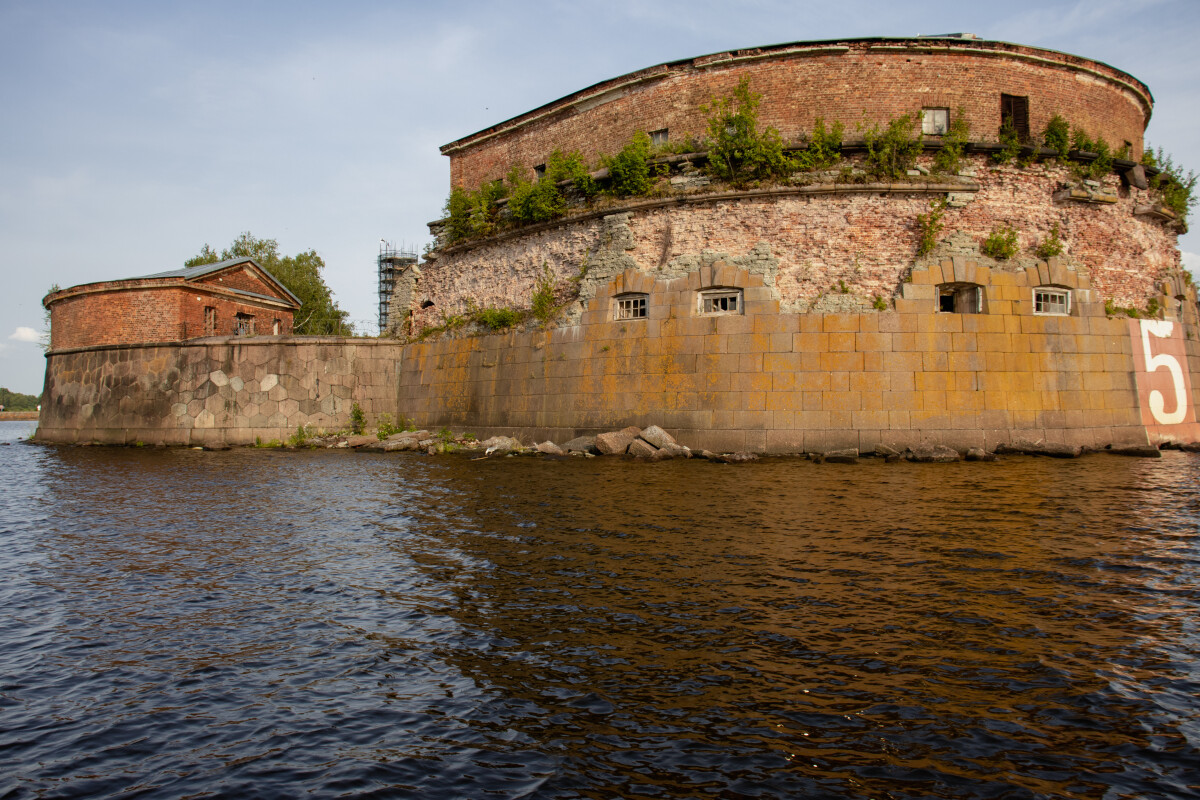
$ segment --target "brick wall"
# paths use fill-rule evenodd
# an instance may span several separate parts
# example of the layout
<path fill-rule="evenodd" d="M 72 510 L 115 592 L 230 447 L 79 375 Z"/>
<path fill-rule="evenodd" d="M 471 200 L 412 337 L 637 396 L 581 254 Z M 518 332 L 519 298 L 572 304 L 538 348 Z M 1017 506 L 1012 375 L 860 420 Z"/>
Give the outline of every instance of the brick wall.
<path fill-rule="evenodd" d="M 206 335 L 204 308 L 213 307 L 216 313 L 216 335 L 232 335 L 235 331 L 235 318 L 238 313 L 254 316 L 256 335 L 272 334 L 274 320 L 279 320 L 280 334 L 291 334 L 293 312 L 288 308 L 245 300 L 211 290 L 201 285 L 184 286 L 156 284 L 143 281 L 119 281 L 68 289 L 50 296 L 51 324 L 51 347 L 55 350 L 100 345 L 174 341 Z M 255 288 L 248 290 L 264 293 L 265 287 L 254 280 Z"/>
<path fill-rule="evenodd" d="M 1149 90 L 1133 77 L 1098 62 L 1035 48 L 981 42 L 956 44 L 875 40 L 799 48 L 749 62 L 701 58 L 622 76 L 441 148 L 451 159 L 451 184 L 470 188 L 503 176 L 514 163 L 529 167 L 542 163 L 554 149 L 581 151 L 590 161 L 619 150 L 635 132 L 667 128 L 673 142 L 705 135 L 706 117 L 699 107 L 715 96 L 728 95 L 742 77 L 749 78 L 753 90 L 762 94 L 761 123 L 776 127 L 787 141 L 810 132 L 816 117 L 842 122 L 851 138 L 859 122 L 879 122 L 926 107 L 964 108 L 974 140 L 995 141 L 1000 123 L 1000 94 L 1028 96 L 1030 130 L 1037 136 L 1056 113 L 1118 148 L 1128 140 L 1135 159 L 1140 157 L 1151 105 Z"/>

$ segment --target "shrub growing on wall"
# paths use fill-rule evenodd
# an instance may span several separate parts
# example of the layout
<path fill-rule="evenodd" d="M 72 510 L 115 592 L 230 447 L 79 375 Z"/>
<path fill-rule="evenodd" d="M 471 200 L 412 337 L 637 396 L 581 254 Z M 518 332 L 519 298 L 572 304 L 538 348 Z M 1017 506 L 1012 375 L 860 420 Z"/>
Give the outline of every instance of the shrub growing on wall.
<path fill-rule="evenodd" d="M 782 138 L 777 130 L 770 127 L 760 130 L 758 126 L 758 109 L 762 95 L 751 91 L 748 78 L 743 78 L 731 95 L 713 99 L 700 109 L 708 115 L 708 136 L 710 144 L 708 152 L 708 169 L 714 176 L 738 186 L 744 186 L 753 181 L 788 177 L 796 167 L 784 151 Z"/>
<path fill-rule="evenodd" d="M 1185 174 L 1182 167 L 1174 163 L 1172 157 L 1160 147 L 1156 150 L 1147 148 L 1143 156 L 1142 163 L 1159 169 L 1160 173 L 1150 180 L 1151 188 L 1158 192 L 1162 203 L 1173 211 L 1182 219 L 1186 219 L 1195 202 L 1194 191 L 1198 177 L 1196 173 L 1190 170 Z"/>
<path fill-rule="evenodd" d="M 957 174 L 960 168 L 966 145 L 969 139 L 970 127 L 964 108 L 958 107 L 947 132 L 942 139 L 942 147 L 934 157 L 934 170 L 940 173 Z"/>
<path fill-rule="evenodd" d="M 1056 113 L 1047 124 L 1043 134 L 1043 142 L 1045 146 L 1054 149 L 1057 153 L 1059 158 L 1066 159 L 1070 149 L 1070 126 L 1066 119 Z"/>
<path fill-rule="evenodd" d="M 920 115 L 906 114 L 889 121 L 883 129 L 877 122 L 869 126 L 859 125 L 863 131 L 864 143 L 867 149 L 866 170 L 871 176 L 882 179 L 891 179 L 904 177 L 909 169 L 913 167 L 922 149 L 922 135 L 917 125 Z"/>
<path fill-rule="evenodd" d="M 638 196 L 648 194 L 654 183 L 648 161 L 651 154 L 651 139 L 645 132 L 639 131 L 633 137 L 617 155 L 601 159 L 602 163 L 609 171 L 609 183 L 608 192 L 615 196 Z"/>
<path fill-rule="evenodd" d="M 835 165 L 841 160 L 841 151 L 843 132 L 843 125 L 837 121 L 827 131 L 823 117 L 817 117 L 812 134 L 807 139 L 805 148 L 794 153 L 794 165 L 797 170 L 810 171 L 826 169 Z"/>

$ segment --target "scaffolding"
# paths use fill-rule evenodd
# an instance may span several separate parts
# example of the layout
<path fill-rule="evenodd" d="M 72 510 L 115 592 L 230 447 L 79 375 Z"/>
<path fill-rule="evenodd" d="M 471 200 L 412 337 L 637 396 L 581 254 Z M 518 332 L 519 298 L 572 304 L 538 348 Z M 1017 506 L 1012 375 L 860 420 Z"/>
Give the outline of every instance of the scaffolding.
<path fill-rule="evenodd" d="M 403 272 L 417 264 L 418 257 L 415 249 L 409 249 L 404 243 L 399 246 L 381 239 L 379 255 L 377 260 L 378 270 L 378 292 L 379 302 L 378 311 L 379 329 L 381 336 L 387 332 L 389 323 L 389 307 L 396 281 Z"/>

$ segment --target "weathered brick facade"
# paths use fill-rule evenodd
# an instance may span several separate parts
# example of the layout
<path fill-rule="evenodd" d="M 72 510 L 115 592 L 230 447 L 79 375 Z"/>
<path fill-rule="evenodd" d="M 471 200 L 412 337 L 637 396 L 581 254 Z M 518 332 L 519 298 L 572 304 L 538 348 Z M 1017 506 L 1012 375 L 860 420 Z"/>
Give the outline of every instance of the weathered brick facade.
<path fill-rule="evenodd" d="M 300 306 L 294 297 L 251 259 L 235 259 L 230 262 L 133 279 L 86 284 L 51 293 L 43 301 L 51 314 L 51 350 L 60 350 L 101 345 L 179 341 L 203 336 L 222 335 L 290 335 L 294 310 Z"/>
<path fill-rule="evenodd" d="M 486 181 L 502 177 L 515 164 L 529 168 L 542 163 L 556 149 L 581 151 L 588 160 L 619 151 L 635 132 L 667 129 L 672 142 L 706 135 L 706 116 L 700 107 L 716 96 L 728 95 L 743 77 L 749 78 L 752 90 L 762 94 L 761 123 L 777 128 L 787 141 L 809 134 L 817 117 L 842 122 L 851 137 L 860 123 L 882 123 L 898 115 L 932 107 L 964 110 L 974 140 L 996 140 L 1001 122 L 1001 94 L 1028 98 L 1029 131 L 1039 135 L 1055 113 L 1118 148 L 1128 141 L 1133 159 L 1140 157 L 1153 102 L 1149 89 L 1135 78 L 1100 62 L 1039 48 L 969 39 L 865 39 L 794 44 L 717 54 L 659 65 L 598 84 L 441 147 L 451 160 L 451 184 L 472 189 Z"/>

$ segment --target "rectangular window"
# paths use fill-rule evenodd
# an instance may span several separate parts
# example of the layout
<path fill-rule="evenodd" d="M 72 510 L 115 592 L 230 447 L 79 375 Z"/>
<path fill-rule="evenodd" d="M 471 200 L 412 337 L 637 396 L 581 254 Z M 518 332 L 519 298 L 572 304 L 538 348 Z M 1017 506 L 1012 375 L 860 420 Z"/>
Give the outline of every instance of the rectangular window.
<path fill-rule="evenodd" d="M 204 307 L 204 335 L 211 336 L 216 334 L 216 311 L 215 307 Z"/>
<path fill-rule="evenodd" d="M 664 128 L 656 131 L 651 131 L 649 134 L 652 146 L 656 147 L 666 145 L 668 141 L 668 129 Z"/>
<path fill-rule="evenodd" d="M 281 331 L 281 319 L 274 319 L 272 326 L 272 335 L 280 335 Z"/>
<path fill-rule="evenodd" d="M 947 133 L 949 129 L 949 108 L 926 108 L 922 110 L 922 126 L 923 134 L 931 136 L 935 135 L 939 136 Z"/>
<path fill-rule="evenodd" d="M 647 318 L 647 306 L 648 296 L 643 294 L 617 296 L 616 301 L 615 319 L 622 320 Z"/>
<path fill-rule="evenodd" d="M 1020 141 L 1027 144 L 1030 140 L 1029 115 L 1029 97 L 1001 94 L 1001 129 L 1011 127 L 1017 134 Z"/>
<path fill-rule="evenodd" d="M 251 336 L 255 335 L 254 316 L 242 313 L 238 313 L 235 318 L 235 336 Z"/>
<path fill-rule="evenodd" d="M 972 284 L 954 283 L 956 284 L 941 284 L 938 288 L 938 312 L 966 314 L 976 314 L 983 313 L 983 292 L 982 287 Z"/>
<path fill-rule="evenodd" d="M 1036 288 L 1034 292 L 1034 313 L 1044 315 L 1070 315 L 1071 292 L 1065 289 L 1049 288 Z"/>
<path fill-rule="evenodd" d="M 742 314 L 742 293 L 740 289 L 722 289 L 701 292 L 699 309 L 701 314 Z"/>

